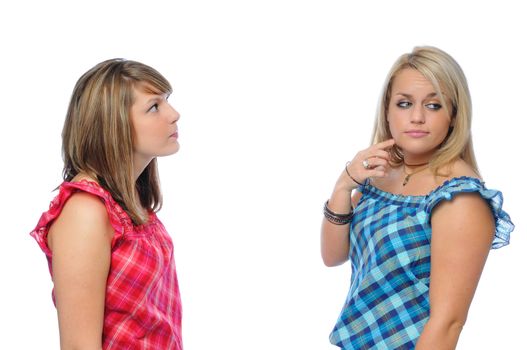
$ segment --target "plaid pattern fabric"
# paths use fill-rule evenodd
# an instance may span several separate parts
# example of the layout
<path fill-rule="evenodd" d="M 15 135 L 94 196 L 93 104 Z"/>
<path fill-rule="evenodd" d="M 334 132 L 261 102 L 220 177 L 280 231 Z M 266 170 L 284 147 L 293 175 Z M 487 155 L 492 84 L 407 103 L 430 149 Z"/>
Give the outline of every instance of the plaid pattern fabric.
<path fill-rule="evenodd" d="M 103 333 L 102 337 L 103 349 L 143 349 L 173 349 L 178 350 L 182 349 L 181 330 L 181 303 L 179 289 L 173 255 L 173 245 L 170 237 L 156 215 L 151 213 L 149 223 L 135 227 L 128 215 L 112 198 L 109 193 L 94 182 L 82 181 L 73 183 L 65 182 L 60 187 L 59 193 L 50 204 L 50 209 L 42 215 L 36 227 L 31 233 L 46 255 L 49 269 L 51 273 L 52 254 L 47 244 L 48 230 L 53 220 L 57 218 L 69 197 L 77 191 L 84 191 L 100 197 L 106 207 L 111 224 L 115 231 L 112 243 L 111 264 L 107 282 Z"/>
<path fill-rule="evenodd" d="M 429 316 L 429 296 L 431 220 L 431 214 L 434 207 L 443 200 L 451 200 L 457 194 L 468 192 L 477 192 L 489 203 L 496 221 L 496 232 L 492 247 L 497 248 L 508 244 L 510 233 L 514 228 L 509 216 L 501 209 L 503 201 L 501 192 L 484 188 L 484 183 L 475 178 L 460 177 L 449 180 L 426 196 L 405 196 L 384 192 L 374 187 L 367 182 L 360 189 L 362 196 L 354 212 L 350 233 L 350 259 L 353 271 L 350 289 L 340 316 L 330 336 L 331 343 L 345 349 L 363 350 L 380 349 L 413 349 Z"/>

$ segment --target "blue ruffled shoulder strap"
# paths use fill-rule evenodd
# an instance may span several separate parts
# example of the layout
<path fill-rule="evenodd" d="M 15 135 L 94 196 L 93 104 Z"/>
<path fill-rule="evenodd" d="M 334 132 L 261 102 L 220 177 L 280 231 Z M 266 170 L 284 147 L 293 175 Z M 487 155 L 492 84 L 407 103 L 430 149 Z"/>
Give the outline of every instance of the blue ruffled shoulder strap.
<path fill-rule="evenodd" d="M 514 225 L 511 220 L 509 215 L 502 209 L 503 201 L 503 196 L 501 192 L 497 190 L 487 189 L 482 181 L 476 178 L 470 177 L 457 177 L 449 180 L 429 194 L 426 201 L 425 208 L 426 212 L 429 218 L 435 206 L 444 200 L 451 200 L 456 194 L 478 192 L 488 203 L 494 215 L 496 229 L 494 239 L 492 243 L 492 249 L 497 249 L 509 244 L 510 234 L 514 229 Z"/>

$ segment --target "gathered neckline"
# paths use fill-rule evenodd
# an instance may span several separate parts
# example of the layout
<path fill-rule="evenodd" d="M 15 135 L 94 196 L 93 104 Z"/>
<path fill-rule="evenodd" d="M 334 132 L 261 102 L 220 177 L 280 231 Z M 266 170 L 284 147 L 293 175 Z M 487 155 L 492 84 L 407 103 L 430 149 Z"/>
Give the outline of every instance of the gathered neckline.
<path fill-rule="evenodd" d="M 455 183 L 466 181 L 471 183 L 475 183 L 480 186 L 484 188 L 484 182 L 478 178 L 469 176 L 459 176 L 446 180 L 440 185 L 432 190 L 428 193 L 423 195 L 411 195 L 397 194 L 380 189 L 371 184 L 368 180 L 362 187 L 368 191 L 374 193 L 379 196 L 384 198 L 389 199 L 400 202 L 419 202 L 425 199 L 447 187 Z"/>

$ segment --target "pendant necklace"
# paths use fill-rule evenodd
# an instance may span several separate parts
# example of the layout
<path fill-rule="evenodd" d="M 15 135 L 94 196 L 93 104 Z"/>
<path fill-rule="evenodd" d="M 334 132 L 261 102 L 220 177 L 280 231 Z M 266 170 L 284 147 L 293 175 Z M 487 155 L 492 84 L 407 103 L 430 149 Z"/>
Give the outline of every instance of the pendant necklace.
<path fill-rule="evenodd" d="M 429 167 L 423 167 L 422 169 L 415 171 L 411 173 L 407 173 L 404 166 L 413 167 L 417 167 L 427 165 L 430 163 L 428 162 L 418 164 L 414 164 L 410 165 L 403 161 L 404 164 L 403 169 L 404 174 L 406 175 L 403 181 L 402 186 L 406 186 L 410 179 L 413 175 L 422 171 L 428 168 Z"/>

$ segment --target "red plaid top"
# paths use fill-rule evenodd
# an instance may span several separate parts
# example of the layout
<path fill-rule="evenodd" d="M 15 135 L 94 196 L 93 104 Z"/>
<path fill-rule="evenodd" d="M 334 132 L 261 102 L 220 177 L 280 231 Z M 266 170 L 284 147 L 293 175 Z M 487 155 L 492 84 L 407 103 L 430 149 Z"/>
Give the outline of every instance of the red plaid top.
<path fill-rule="evenodd" d="M 155 213 L 151 213 L 149 223 L 135 227 L 128 215 L 113 199 L 109 193 L 95 183 L 84 180 L 80 182 L 65 182 L 60 186 L 59 193 L 53 200 L 48 211 L 43 213 L 36 227 L 31 233 L 46 255 L 51 274 L 52 253 L 47 245 L 47 236 L 50 225 L 60 214 L 65 203 L 74 192 L 83 191 L 99 197 L 106 207 L 111 224 L 115 231 L 112 242 L 110 269 L 107 282 L 103 333 L 102 337 L 103 349 L 182 349 L 181 328 L 181 301 L 173 255 L 173 245 L 170 237 Z"/>

